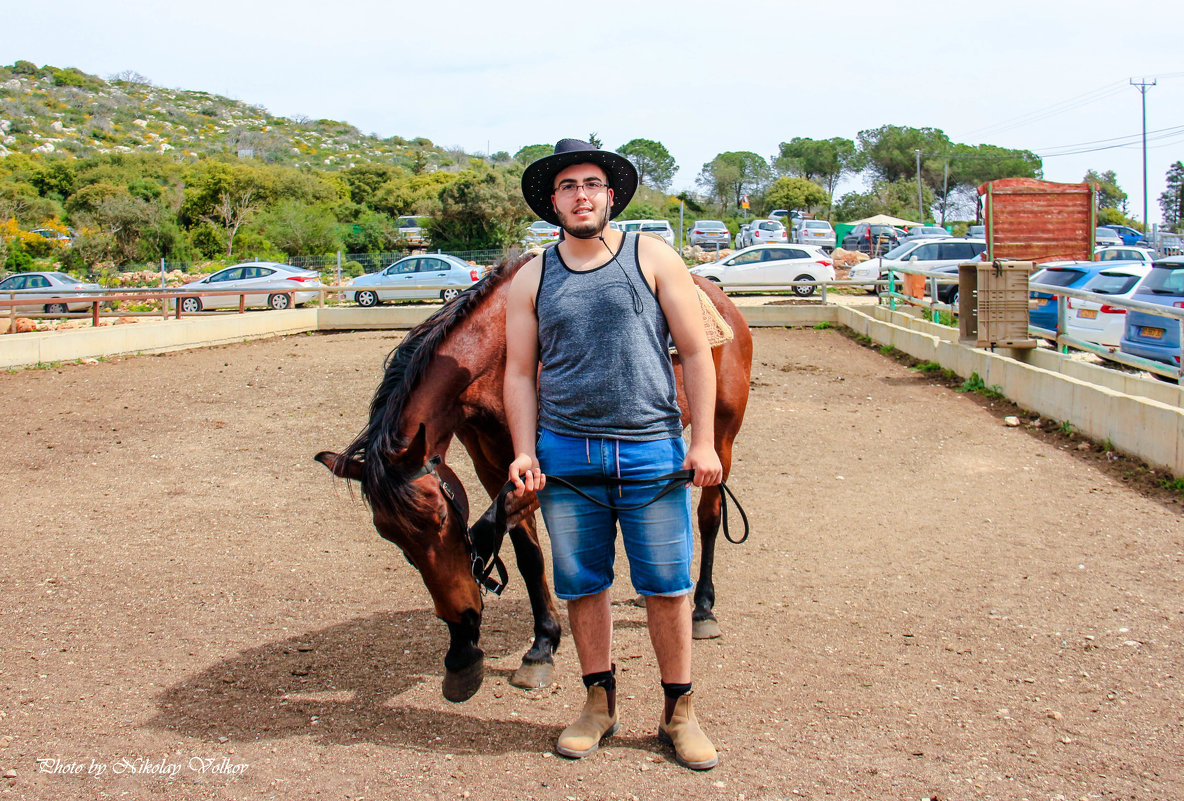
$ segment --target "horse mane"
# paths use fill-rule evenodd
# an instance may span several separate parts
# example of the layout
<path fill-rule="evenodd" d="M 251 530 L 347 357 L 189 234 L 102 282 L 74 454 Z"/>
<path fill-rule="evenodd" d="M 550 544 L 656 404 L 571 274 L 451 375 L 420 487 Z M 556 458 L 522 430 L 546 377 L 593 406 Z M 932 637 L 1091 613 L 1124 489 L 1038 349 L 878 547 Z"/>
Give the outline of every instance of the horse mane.
<path fill-rule="evenodd" d="M 415 389 L 446 337 L 535 254 L 528 252 L 505 260 L 473 286 L 445 304 L 427 319 L 412 329 L 401 343 L 388 354 L 384 362 L 384 375 L 371 403 L 368 424 L 341 454 L 342 458 L 362 460 L 364 466 L 361 487 L 363 497 L 375 510 L 390 512 L 416 504 L 415 492 L 407 481 L 393 481 L 390 472 L 390 459 L 408 446 L 408 440 L 399 433 L 401 417 L 410 394 Z"/>

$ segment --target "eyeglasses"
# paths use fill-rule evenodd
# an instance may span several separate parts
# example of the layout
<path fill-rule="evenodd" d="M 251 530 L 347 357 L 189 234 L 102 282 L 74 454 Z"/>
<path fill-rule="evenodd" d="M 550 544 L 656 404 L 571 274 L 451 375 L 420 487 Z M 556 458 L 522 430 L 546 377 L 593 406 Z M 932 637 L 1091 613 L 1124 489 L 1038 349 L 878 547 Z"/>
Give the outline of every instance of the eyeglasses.
<path fill-rule="evenodd" d="M 556 187 L 554 191 L 558 195 L 562 197 L 573 197 L 582 188 L 587 196 L 591 196 L 596 195 L 608 188 L 606 183 L 596 179 L 591 179 L 582 184 L 578 184 L 574 182 L 565 182 Z"/>

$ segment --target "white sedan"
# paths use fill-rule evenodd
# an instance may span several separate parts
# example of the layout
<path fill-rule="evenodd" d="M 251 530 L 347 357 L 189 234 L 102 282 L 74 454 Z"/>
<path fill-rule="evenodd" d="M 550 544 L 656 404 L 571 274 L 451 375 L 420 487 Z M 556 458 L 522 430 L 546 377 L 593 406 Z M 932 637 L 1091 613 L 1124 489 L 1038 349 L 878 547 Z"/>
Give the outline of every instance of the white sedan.
<path fill-rule="evenodd" d="M 765 289 L 791 289 L 797 296 L 808 297 L 814 294 L 816 287 L 811 285 L 789 287 L 790 282 L 807 281 L 835 281 L 834 261 L 820 247 L 812 245 L 755 245 L 743 249 L 719 261 L 694 268 L 690 272 L 718 283 L 726 290 Z"/>
<path fill-rule="evenodd" d="M 1069 336 L 1108 347 L 1119 348 L 1127 318 L 1127 310 L 1123 307 L 1070 297 L 1066 299 L 1066 332 Z M 1129 299 L 1135 292 L 1140 282 L 1152 269 L 1151 262 L 1114 262 L 1088 281 L 1079 289 L 1098 294 L 1112 296 L 1118 299 Z"/>
<path fill-rule="evenodd" d="M 1154 251 L 1144 247 L 1128 246 L 1123 245 L 1099 248 L 1095 250 L 1094 259 L 1098 261 L 1128 261 L 1148 263 L 1155 261 L 1158 257 Z"/>

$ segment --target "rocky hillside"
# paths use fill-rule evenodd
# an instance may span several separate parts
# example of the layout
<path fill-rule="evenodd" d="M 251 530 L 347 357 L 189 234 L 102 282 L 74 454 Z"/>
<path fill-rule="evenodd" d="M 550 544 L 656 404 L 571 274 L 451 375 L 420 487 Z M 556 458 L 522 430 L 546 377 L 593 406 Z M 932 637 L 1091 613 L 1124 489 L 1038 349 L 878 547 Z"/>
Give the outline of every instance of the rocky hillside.
<path fill-rule="evenodd" d="M 71 68 L 39 67 L 25 60 L 0 68 L 0 157 L 13 152 L 42 153 L 67 152 L 79 157 L 100 153 L 137 152 L 167 152 L 186 160 L 221 153 L 292 166 L 310 165 L 323 169 L 346 168 L 358 163 L 378 162 L 430 169 L 456 160 L 460 154 L 450 154 L 425 139 L 380 138 L 363 134 L 351 124 L 329 120 L 292 119 L 270 115 L 264 108 L 204 92 L 158 87 L 137 73 L 124 73 L 107 80 Z"/>

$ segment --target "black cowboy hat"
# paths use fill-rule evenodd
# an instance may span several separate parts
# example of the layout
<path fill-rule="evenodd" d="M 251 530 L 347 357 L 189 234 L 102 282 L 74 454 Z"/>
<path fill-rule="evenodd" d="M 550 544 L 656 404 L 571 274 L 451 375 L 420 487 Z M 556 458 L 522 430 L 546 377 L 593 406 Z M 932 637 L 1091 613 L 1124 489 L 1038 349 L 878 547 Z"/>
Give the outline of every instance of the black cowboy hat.
<path fill-rule="evenodd" d="M 529 207 L 542 219 L 554 225 L 560 224 L 551 202 L 551 196 L 554 191 L 554 178 L 559 172 L 575 164 L 592 163 L 602 168 L 615 195 L 609 215 L 610 219 L 617 217 L 629 203 L 635 193 L 638 183 L 638 175 L 635 167 L 628 159 L 612 151 L 604 151 L 586 142 L 573 139 L 562 139 L 557 143 L 553 154 L 534 161 L 525 170 L 522 177 L 522 192 Z"/>

